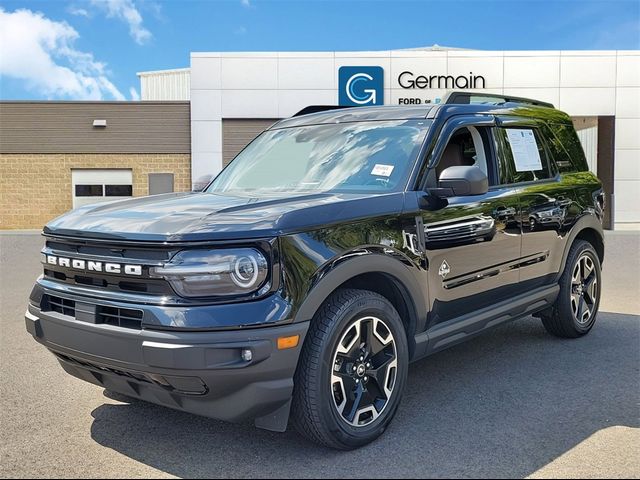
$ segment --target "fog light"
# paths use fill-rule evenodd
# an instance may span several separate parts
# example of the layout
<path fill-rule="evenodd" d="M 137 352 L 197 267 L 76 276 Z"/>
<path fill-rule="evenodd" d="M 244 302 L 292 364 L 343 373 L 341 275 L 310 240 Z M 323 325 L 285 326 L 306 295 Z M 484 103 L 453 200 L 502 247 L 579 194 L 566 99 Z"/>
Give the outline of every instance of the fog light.
<path fill-rule="evenodd" d="M 249 349 L 243 349 L 241 353 L 241 355 L 242 359 L 246 362 L 250 362 L 252 360 L 253 356 L 252 351 Z"/>

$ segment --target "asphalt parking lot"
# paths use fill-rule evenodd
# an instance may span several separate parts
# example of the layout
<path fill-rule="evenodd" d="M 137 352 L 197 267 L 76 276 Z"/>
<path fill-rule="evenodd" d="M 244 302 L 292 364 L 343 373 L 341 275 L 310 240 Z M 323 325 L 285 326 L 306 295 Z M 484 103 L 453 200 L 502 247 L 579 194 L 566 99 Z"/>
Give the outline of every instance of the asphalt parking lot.
<path fill-rule="evenodd" d="M 66 375 L 51 356 L 25 332 L 23 315 L 32 283 L 41 270 L 38 253 L 43 241 L 37 234 L 0 234 L 0 476 L 5 477 L 323 477 L 327 478 L 422 477 L 640 477 L 640 231 L 608 234 L 603 299 L 598 323 L 590 335 L 577 341 L 558 340 L 546 334 L 539 320 L 531 317 L 502 327 L 489 334 L 412 365 L 403 404 L 389 430 L 379 441 L 356 452 L 335 452 L 307 443 L 294 430 L 281 435 L 258 430 L 250 426 L 227 424 L 140 402 L 130 403 L 105 396 L 102 390 Z"/>

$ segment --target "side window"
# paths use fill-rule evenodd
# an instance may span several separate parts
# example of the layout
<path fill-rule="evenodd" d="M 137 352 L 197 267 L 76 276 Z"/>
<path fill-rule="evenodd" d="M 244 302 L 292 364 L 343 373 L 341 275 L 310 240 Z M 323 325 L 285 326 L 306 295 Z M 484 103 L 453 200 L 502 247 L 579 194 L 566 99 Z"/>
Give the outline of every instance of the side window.
<path fill-rule="evenodd" d="M 550 148 L 558 166 L 559 172 L 565 173 L 589 170 L 588 164 L 582 146 L 572 124 L 549 124 L 544 130 L 550 130 L 548 137 Z"/>
<path fill-rule="evenodd" d="M 489 178 L 491 184 L 492 170 L 490 166 L 491 151 L 488 147 L 488 135 L 485 128 L 471 126 L 461 128 L 455 132 L 449 141 L 436 168 L 437 177 L 439 178 L 442 171 L 451 166 L 476 166 L 482 170 Z"/>
<path fill-rule="evenodd" d="M 507 141 L 504 133 L 504 129 L 498 128 L 494 128 L 493 131 L 497 154 L 497 184 L 501 185 L 514 183 L 514 178 L 512 170 L 512 161 L 513 163 L 512 155 L 509 155 L 510 150 L 510 146 Z"/>
<path fill-rule="evenodd" d="M 538 129 L 529 127 L 525 128 L 496 128 L 496 135 L 499 148 L 499 172 L 500 184 L 538 181 L 553 178 L 556 173 L 543 137 Z"/>

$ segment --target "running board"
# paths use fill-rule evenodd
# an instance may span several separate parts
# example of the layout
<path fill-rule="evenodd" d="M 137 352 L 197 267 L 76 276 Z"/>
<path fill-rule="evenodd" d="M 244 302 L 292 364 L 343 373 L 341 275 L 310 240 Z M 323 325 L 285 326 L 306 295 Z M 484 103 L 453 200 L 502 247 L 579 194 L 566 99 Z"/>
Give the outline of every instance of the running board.
<path fill-rule="evenodd" d="M 560 288 L 558 284 L 539 288 L 531 292 L 503 301 L 498 304 L 476 311 L 436 325 L 427 331 L 415 336 L 416 344 L 415 354 L 412 360 L 416 360 L 472 338 L 485 332 L 490 329 L 502 324 L 533 314 L 550 306 L 556 301 Z"/>

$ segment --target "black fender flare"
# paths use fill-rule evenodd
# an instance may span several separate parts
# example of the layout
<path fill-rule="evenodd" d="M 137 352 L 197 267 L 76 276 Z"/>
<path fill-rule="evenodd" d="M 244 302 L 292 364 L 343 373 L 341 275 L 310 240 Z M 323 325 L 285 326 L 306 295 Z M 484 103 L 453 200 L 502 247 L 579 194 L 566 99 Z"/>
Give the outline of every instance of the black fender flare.
<path fill-rule="evenodd" d="M 409 341 L 413 341 L 415 335 L 425 329 L 428 308 L 427 303 L 428 294 L 425 286 L 422 292 L 421 283 L 417 273 L 419 268 L 416 264 L 410 265 L 401 260 L 389 255 L 374 253 L 368 253 L 361 255 L 343 257 L 342 261 L 332 261 L 328 270 L 318 272 L 318 280 L 313 286 L 294 316 L 294 322 L 306 321 L 311 320 L 316 312 L 333 291 L 346 282 L 362 274 L 375 273 L 381 273 L 390 277 L 400 289 L 409 310 L 414 318 L 408 320 L 409 329 L 407 333 Z"/>
<path fill-rule="evenodd" d="M 586 230 L 590 230 L 594 231 L 604 245 L 604 237 L 603 228 L 601 222 L 597 219 L 595 215 L 589 214 L 585 214 L 577 220 L 567 235 L 560 267 L 556 280 L 559 280 L 565 268 L 569 252 L 572 245 L 580 233 Z"/>

